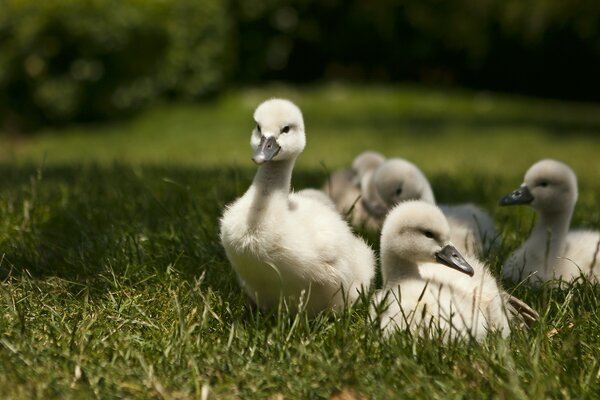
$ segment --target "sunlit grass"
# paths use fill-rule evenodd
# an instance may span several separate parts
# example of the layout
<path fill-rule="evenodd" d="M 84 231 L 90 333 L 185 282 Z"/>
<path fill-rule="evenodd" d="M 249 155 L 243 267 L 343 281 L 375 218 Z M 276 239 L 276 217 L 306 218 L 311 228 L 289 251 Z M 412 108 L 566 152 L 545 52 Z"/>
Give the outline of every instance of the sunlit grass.
<path fill-rule="evenodd" d="M 252 112 L 263 99 L 276 96 L 288 97 L 299 104 L 304 111 L 309 145 L 299 161 L 299 167 L 317 168 L 322 163 L 331 168 L 347 165 L 355 154 L 367 148 L 378 150 L 389 156 L 397 155 L 406 157 L 421 165 L 427 173 L 473 171 L 491 173 L 500 170 L 520 175 L 524 169 L 541 157 L 558 157 L 579 169 L 585 169 L 596 156 L 596 148 L 600 143 L 600 105 L 571 103 L 503 96 L 489 93 L 465 92 L 449 92 L 406 87 L 384 87 L 328 85 L 301 89 L 279 86 L 229 93 L 214 101 L 203 104 L 157 106 L 132 120 L 97 126 L 76 126 L 65 129 L 40 131 L 32 138 L 0 139 L 0 160 L 11 162 L 57 163 L 93 161 L 108 164 L 116 160 L 129 163 L 163 163 L 200 166 L 250 165 L 248 139 L 253 125 Z"/>

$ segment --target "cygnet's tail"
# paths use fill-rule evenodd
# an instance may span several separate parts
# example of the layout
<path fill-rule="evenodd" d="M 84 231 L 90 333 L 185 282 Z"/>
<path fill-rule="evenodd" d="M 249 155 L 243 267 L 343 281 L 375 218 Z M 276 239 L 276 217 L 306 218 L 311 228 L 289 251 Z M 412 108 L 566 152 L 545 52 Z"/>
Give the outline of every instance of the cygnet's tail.
<path fill-rule="evenodd" d="M 513 296 L 506 292 L 505 291 L 503 295 L 508 312 L 511 314 L 512 318 L 516 318 L 523 323 L 529 328 L 536 322 L 539 321 L 539 315 L 536 311 L 523 301 Z"/>

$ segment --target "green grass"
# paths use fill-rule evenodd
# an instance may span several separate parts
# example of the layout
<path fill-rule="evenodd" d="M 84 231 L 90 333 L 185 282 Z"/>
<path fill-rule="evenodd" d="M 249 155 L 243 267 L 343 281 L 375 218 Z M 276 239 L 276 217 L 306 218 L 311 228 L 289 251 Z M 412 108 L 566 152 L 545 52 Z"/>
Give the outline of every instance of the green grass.
<path fill-rule="evenodd" d="M 286 398 L 327 398 L 334 392 L 350 387 L 370 398 L 599 398 L 600 389 L 600 285 L 573 286 L 563 291 L 516 288 L 516 293 L 538 309 L 543 319 L 529 332 L 518 330 L 507 341 L 493 336 L 482 344 L 458 343 L 444 346 L 435 340 L 415 339 L 401 332 L 387 341 L 369 321 L 365 303 L 339 316 L 322 315 L 312 320 L 282 312 L 246 316 L 243 298 L 217 237 L 218 219 L 224 205 L 245 191 L 254 173 L 248 143 L 253 107 L 266 97 L 285 94 L 304 108 L 309 143 L 292 178 L 296 188 L 321 185 L 328 170 L 347 164 L 357 152 L 369 147 L 408 158 L 421 165 L 430 177 L 438 198 L 444 202 L 475 201 L 490 209 L 504 235 L 500 248 L 487 256 L 496 272 L 504 257 L 519 244 L 531 226 L 532 212 L 526 209 L 500 209 L 496 205 L 497 198 L 520 183 L 524 171 L 534 160 L 549 156 L 565 160 L 575 168 L 580 178 L 580 196 L 573 224 L 600 229 L 600 212 L 597 201 L 600 190 L 600 106 L 421 89 L 330 86 L 301 89 L 280 87 L 234 92 L 211 104 L 160 106 L 128 122 L 41 132 L 28 139 L 0 137 L 0 398 L 152 398 L 175 399 L 200 398 L 207 389 L 210 398 L 261 399 L 281 393 Z M 376 236 L 367 237 L 377 247 Z"/>

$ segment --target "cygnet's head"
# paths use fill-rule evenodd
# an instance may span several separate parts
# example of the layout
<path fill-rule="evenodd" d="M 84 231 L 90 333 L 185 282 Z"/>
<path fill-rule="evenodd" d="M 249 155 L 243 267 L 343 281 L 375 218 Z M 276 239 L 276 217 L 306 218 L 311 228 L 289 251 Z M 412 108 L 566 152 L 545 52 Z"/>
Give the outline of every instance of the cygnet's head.
<path fill-rule="evenodd" d="M 413 164 L 405 160 L 396 158 L 390 159 L 381 164 L 374 173 L 369 183 L 362 188 L 366 207 L 375 213 L 381 213 L 385 214 L 389 209 L 403 201 L 410 200 L 423 200 L 431 203 L 435 202 L 432 190 L 427 179 L 420 169 Z"/>
<path fill-rule="evenodd" d="M 500 201 L 500 205 L 505 205 L 528 204 L 538 211 L 544 213 L 553 213 L 569 211 L 573 209 L 577 200 L 578 193 L 576 176 L 572 169 L 562 162 L 550 159 L 546 159 L 538 162 L 531 166 L 525 175 L 524 182 L 520 187 L 504 197 Z"/>
<path fill-rule="evenodd" d="M 450 228 L 444 215 L 438 207 L 422 201 L 406 201 L 395 207 L 388 215 L 383 225 L 381 237 L 382 272 L 385 283 L 390 277 L 402 272 L 393 269 L 408 264 L 438 263 L 469 275 L 473 276 L 474 270 L 450 242 Z"/>
<path fill-rule="evenodd" d="M 370 172 L 374 170 L 378 167 L 385 161 L 385 157 L 381 154 L 377 152 L 373 151 L 364 151 L 357 156 L 353 161 L 352 166 L 352 170 L 357 174 L 359 181 L 365 173 Z"/>
<path fill-rule="evenodd" d="M 257 164 L 261 164 L 265 162 L 292 159 L 296 158 L 302 151 L 305 147 L 306 141 L 304 130 L 304 124 L 302 114 L 299 108 L 289 100 L 281 99 L 270 99 L 260 104 L 254 112 L 254 118 L 256 125 L 252 133 L 251 140 L 251 145 L 254 151 L 252 159 Z"/>

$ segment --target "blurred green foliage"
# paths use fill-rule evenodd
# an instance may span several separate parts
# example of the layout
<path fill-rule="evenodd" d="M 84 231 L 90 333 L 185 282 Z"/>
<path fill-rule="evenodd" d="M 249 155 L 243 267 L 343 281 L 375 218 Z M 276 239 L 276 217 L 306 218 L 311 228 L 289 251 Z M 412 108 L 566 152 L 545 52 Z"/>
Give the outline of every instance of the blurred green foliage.
<path fill-rule="evenodd" d="M 341 78 L 394 81 L 408 80 L 436 84 L 465 85 L 479 88 L 572 98 L 600 100 L 600 81 L 597 77 L 600 64 L 600 2 L 592 0 L 382 0 L 298 0 L 281 2 L 276 0 L 234 0 L 240 35 L 240 57 L 253 67 L 240 70 L 241 78 L 251 80 L 270 78 L 289 79 L 303 81 L 324 78 Z"/>
<path fill-rule="evenodd" d="M 1 0 L 0 5 L 0 113 L 5 129 L 25 129 L 41 123 L 97 119 L 138 109 L 159 96 L 171 96 L 195 98 L 219 91 L 225 79 L 225 69 L 230 23 L 225 0 L 173 0 L 54 0 L 50 1 L 24 0 Z"/>
<path fill-rule="evenodd" d="M 600 81 L 597 77 L 600 57 L 600 2 L 589 0 L 406 0 L 102 0 L 0 0 L 0 130 L 20 130 L 46 123 L 99 119 L 134 111 L 160 97 L 195 99 L 221 91 L 226 83 L 252 83 L 274 80 L 301 82 L 336 79 L 373 82 L 416 81 L 428 84 L 463 85 L 477 88 L 600 101 Z"/>

